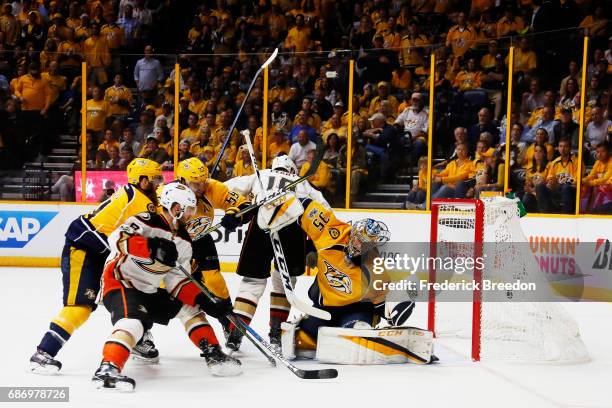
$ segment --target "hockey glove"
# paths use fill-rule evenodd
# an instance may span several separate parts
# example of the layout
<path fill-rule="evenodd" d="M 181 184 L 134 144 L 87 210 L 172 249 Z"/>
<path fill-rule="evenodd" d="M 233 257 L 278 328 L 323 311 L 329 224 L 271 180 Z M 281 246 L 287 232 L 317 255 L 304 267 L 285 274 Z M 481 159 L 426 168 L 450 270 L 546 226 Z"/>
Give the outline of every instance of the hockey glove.
<path fill-rule="evenodd" d="M 155 260 L 167 266 L 174 267 L 177 261 L 178 257 L 178 253 L 174 242 L 164 238 L 157 237 L 153 238 L 148 238 L 147 243 L 150 251 L 150 255 L 151 259 Z"/>
<path fill-rule="evenodd" d="M 222 219 L 221 220 L 221 225 L 229 232 L 233 232 L 242 224 L 241 217 L 237 216 L 235 212 L 226 212 Z"/>
<path fill-rule="evenodd" d="M 233 307 L 230 298 L 222 299 L 214 296 L 214 301 L 207 296 L 201 293 L 196 296 L 195 300 L 196 304 L 200 306 L 203 311 L 207 314 L 217 319 L 227 315 L 233 311 Z"/>

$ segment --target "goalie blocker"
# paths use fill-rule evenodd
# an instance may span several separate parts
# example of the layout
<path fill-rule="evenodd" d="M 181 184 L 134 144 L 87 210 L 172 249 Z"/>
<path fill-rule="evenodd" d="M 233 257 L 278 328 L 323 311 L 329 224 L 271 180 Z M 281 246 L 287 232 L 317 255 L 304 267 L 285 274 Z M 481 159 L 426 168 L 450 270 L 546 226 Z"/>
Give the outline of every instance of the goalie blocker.
<path fill-rule="evenodd" d="M 282 323 L 282 353 L 287 359 L 306 358 L 316 358 L 319 362 L 335 364 L 368 365 L 395 364 L 401 363 L 428 364 L 438 360 L 433 354 L 433 333 L 426 330 L 410 327 L 388 327 L 380 329 L 372 329 L 365 323 L 360 322 L 352 328 L 336 327 L 320 327 L 318 331 L 316 350 L 305 348 L 300 348 L 299 329 L 296 323 Z"/>

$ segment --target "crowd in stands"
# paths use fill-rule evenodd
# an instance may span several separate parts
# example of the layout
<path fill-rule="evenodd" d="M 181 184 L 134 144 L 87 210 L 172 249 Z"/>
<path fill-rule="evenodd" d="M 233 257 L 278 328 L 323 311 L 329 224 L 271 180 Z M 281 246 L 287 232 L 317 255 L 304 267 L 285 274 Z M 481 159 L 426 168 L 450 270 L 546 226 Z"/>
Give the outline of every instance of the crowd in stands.
<path fill-rule="evenodd" d="M 381 183 L 408 183 L 412 189 L 404 201 L 407 209 L 424 208 L 428 183 L 433 197 L 478 197 L 502 191 L 507 173 L 510 187 L 532 212 L 575 212 L 577 180 L 581 178 L 581 209 L 586 212 L 612 212 L 612 181 L 610 101 L 612 58 L 609 3 L 597 0 L 449 0 L 443 1 L 423 0 L 261 0 L 257 1 L 208 0 L 25 0 L 3 1 L 0 19 L 0 150 L 2 169 L 18 169 L 27 161 L 46 159 L 61 133 L 80 134 L 82 61 L 86 61 L 86 156 L 88 169 L 123 170 L 133 157 L 147 157 L 172 170 L 174 163 L 174 134 L 178 131 L 178 160 L 198 156 L 212 169 L 226 140 L 230 138 L 213 177 L 223 180 L 253 172 L 243 134 L 250 134 L 259 161 L 288 153 L 303 174 L 309 169 L 318 143 L 325 146 L 323 161 L 310 181 L 333 203 L 343 205 L 348 170 L 351 201 Z M 267 143 L 263 145 L 263 78 L 259 76 L 248 98 L 246 94 L 255 71 L 277 46 L 281 53 L 269 68 Z M 506 117 L 509 47 L 514 45 L 512 116 Z M 349 111 L 349 59 L 355 59 L 354 90 Z M 427 178 L 428 134 L 432 133 L 433 177 Z M 585 100 L 584 143 L 579 147 L 581 97 Z M 587 67 L 582 67 L 582 36 L 590 38 Z M 180 63 L 179 95 L 175 95 L 174 64 Z M 232 134 L 228 132 L 241 103 L 246 102 Z M 506 128 L 510 128 L 510 157 L 505 157 Z M 347 153 L 349 117 L 352 124 L 351 153 Z M 434 111 L 429 113 L 429 93 L 434 92 Z M 582 70 L 587 73 L 586 89 L 581 89 Z M 430 66 L 430 54 L 435 55 L 435 66 Z M 582 150 L 583 164 L 576 158 Z"/>

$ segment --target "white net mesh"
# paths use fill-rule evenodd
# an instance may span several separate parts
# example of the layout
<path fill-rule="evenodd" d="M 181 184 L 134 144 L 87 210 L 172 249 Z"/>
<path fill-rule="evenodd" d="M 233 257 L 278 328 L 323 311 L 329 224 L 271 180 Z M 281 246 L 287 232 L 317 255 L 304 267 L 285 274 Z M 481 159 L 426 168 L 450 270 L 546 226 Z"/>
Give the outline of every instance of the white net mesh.
<path fill-rule="evenodd" d="M 496 292 L 482 291 L 480 359 L 552 362 L 562 363 L 587 361 L 589 357 L 581 338 L 577 324 L 559 303 L 525 301 L 524 292 Z M 540 296 L 544 296 L 542 290 L 550 290 L 550 286 L 538 269 L 537 262 L 531 254 L 525 255 L 525 245 L 527 241 L 521 229 L 518 210 L 515 201 L 501 197 L 482 200 L 484 204 L 484 219 L 482 234 L 486 255 L 482 279 L 507 282 L 517 280 L 535 282 Z M 438 256 L 461 256 L 474 257 L 476 223 L 476 204 L 472 203 L 456 203 L 446 202 L 439 205 L 437 224 Z M 451 335 L 469 338 L 472 332 L 472 303 L 462 302 L 436 302 L 435 327 L 437 336 Z M 472 278 L 452 275 L 453 282 Z M 450 276 L 436 276 L 436 281 L 440 282 Z"/>

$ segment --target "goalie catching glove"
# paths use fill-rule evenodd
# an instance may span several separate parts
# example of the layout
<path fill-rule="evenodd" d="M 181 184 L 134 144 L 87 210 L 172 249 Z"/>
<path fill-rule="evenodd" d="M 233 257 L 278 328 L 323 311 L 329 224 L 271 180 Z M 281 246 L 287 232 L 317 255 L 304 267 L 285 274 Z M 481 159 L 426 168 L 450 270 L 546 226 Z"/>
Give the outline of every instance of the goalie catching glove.
<path fill-rule="evenodd" d="M 166 266 L 174 267 L 178 258 L 178 254 L 175 243 L 172 241 L 164 238 L 158 237 L 148 238 L 147 243 L 150 253 L 151 259 L 155 260 Z"/>
<path fill-rule="evenodd" d="M 374 305 L 375 314 L 386 320 L 393 326 L 404 326 L 406 322 L 411 315 L 414 309 L 415 303 L 410 300 L 399 302 L 382 302 Z"/>

